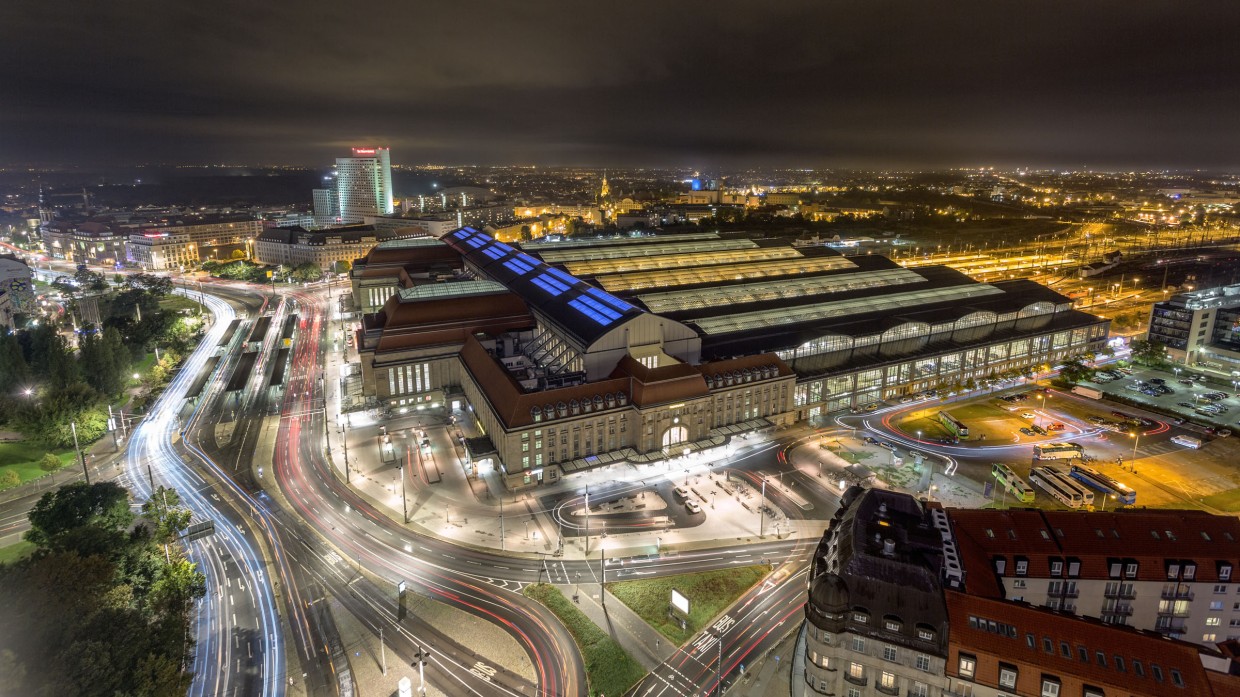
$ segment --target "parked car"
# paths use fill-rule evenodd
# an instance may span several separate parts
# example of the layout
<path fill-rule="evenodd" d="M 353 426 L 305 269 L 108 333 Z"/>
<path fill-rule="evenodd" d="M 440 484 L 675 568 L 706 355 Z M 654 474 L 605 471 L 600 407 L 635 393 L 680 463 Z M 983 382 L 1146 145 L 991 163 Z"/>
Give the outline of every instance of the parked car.
<path fill-rule="evenodd" d="M 1018 430 L 1023 434 L 1029 436 L 1034 434 L 1030 428 L 1026 427 L 1023 427 Z"/>
<path fill-rule="evenodd" d="M 1034 419 L 1037 415 L 1032 412 L 1026 411 L 1021 413 L 1020 412 L 1020 417 L 1026 419 Z"/>
<path fill-rule="evenodd" d="M 681 486 L 677 486 L 672 490 L 675 496 L 682 500 L 688 500 L 689 496 L 689 492 L 686 488 Z"/>
<path fill-rule="evenodd" d="M 1055 422 L 1049 425 L 1047 430 L 1054 431 L 1059 431 L 1066 430 L 1066 426 L 1062 423 Z"/>
<path fill-rule="evenodd" d="M 1039 435 L 1047 435 L 1047 430 L 1038 425 L 1035 424 L 1030 426 L 1030 429 L 1035 433 Z"/>
<path fill-rule="evenodd" d="M 1148 381 L 1152 384 L 1159 385 L 1165 384 L 1165 380 L 1161 378 L 1152 378 Z"/>

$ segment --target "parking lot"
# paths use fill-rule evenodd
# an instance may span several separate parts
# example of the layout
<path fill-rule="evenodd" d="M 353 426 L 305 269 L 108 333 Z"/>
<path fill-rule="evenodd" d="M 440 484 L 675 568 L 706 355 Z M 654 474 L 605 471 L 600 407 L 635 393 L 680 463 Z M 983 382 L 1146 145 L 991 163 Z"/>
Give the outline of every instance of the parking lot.
<path fill-rule="evenodd" d="M 1221 389 L 1215 385 L 1205 383 L 1200 374 L 1180 369 L 1168 372 L 1141 368 L 1123 371 L 1109 368 L 1098 372 L 1094 382 L 1081 383 L 1106 393 L 1131 400 L 1179 415 L 1185 421 L 1211 427 L 1210 434 L 1222 436 L 1230 434 L 1230 425 L 1234 425 L 1240 410 L 1240 401 L 1233 390 Z"/>

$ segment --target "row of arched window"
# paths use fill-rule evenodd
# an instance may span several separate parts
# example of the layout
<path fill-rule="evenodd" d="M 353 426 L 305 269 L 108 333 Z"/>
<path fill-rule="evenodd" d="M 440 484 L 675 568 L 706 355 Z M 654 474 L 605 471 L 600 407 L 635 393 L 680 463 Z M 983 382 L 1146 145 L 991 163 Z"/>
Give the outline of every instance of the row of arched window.
<path fill-rule="evenodd" d="M 704 376 L 707 386 L 712 389 L 740 384 L 777 377 L 780 373 L 776 365 L 764 365 L 756 367 L 733 370 Z"/>
<path fill-rule="evenodd" d="M 614 393 L 608 393 L 580 399 L 574 398 L 567 402 L 560 401 L 553 405 L 549 403 L 543 406 L 535 406 L 531 408 L 531 416 L 535 422 L 589 413 L 626 405 L 628 398 L 624 392 L 618 391 Z"/>

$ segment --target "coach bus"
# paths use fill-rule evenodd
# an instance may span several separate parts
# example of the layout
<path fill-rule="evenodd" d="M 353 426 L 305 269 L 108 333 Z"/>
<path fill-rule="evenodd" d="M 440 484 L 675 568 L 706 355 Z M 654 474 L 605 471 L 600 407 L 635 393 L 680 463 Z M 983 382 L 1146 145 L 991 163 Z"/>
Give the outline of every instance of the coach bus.
<path fill-rule="evenodd" d="M 1076 509 L 1093 503 L 1093 493 L 1083 487 L 1055 468 L 1046 466 L 1040 466 L 1032 469 L 1030 477 L 1031 482 L 1044 490 L 1054 498 L 1070 508 Z"/>
<path fill-rule="evenodd" d="M 946 411 L 938 411 L 938 417 L 940 422 L 951 434 L 958 438 L 965 438 L 969 436 L 969 431 L 966 425 Z"/>
<path fill-rule="evenodd" d="M 1083 454 L 1083 447 L 1075 443 L 1067 442 L 1062 443 L 1040 444 L 1034 446 L 1034 460 L 1051 460 L 1081 458 Z"/>
<path fill-rule="evenodd" d="M 1087 486 L 1100 492 L 1104 496 L 1110 496 L 1123 505 L 1134 505 L 1136 500 L 1136 492 L 1129 487 L 1100 472 L 1088 467 L 1073 464 L 1070 469 L 1069 476 Z"/>
<path fill-rule="evenodd" d="M 993 463 L 992 468 L 992 475 L 996 480 L 998 485 L 1011 494 L 1021 503 L 1032 503 L 1035 497 L 1035 493 L 1032 488 L 1006 465 L 1001 463 Z"/>

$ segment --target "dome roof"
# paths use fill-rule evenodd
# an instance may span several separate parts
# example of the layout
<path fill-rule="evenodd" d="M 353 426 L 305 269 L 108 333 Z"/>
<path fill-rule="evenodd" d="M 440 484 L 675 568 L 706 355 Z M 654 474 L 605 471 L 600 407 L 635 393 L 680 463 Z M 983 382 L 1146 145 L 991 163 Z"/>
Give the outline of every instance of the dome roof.
<path fill-rule="evenodd" d="M 845 581 L 835 573 L 822 573 L 811 583 L 809 601 L 819 612 L 834 613 L 840 613 L 850 608 L 850 593 Z"/>

